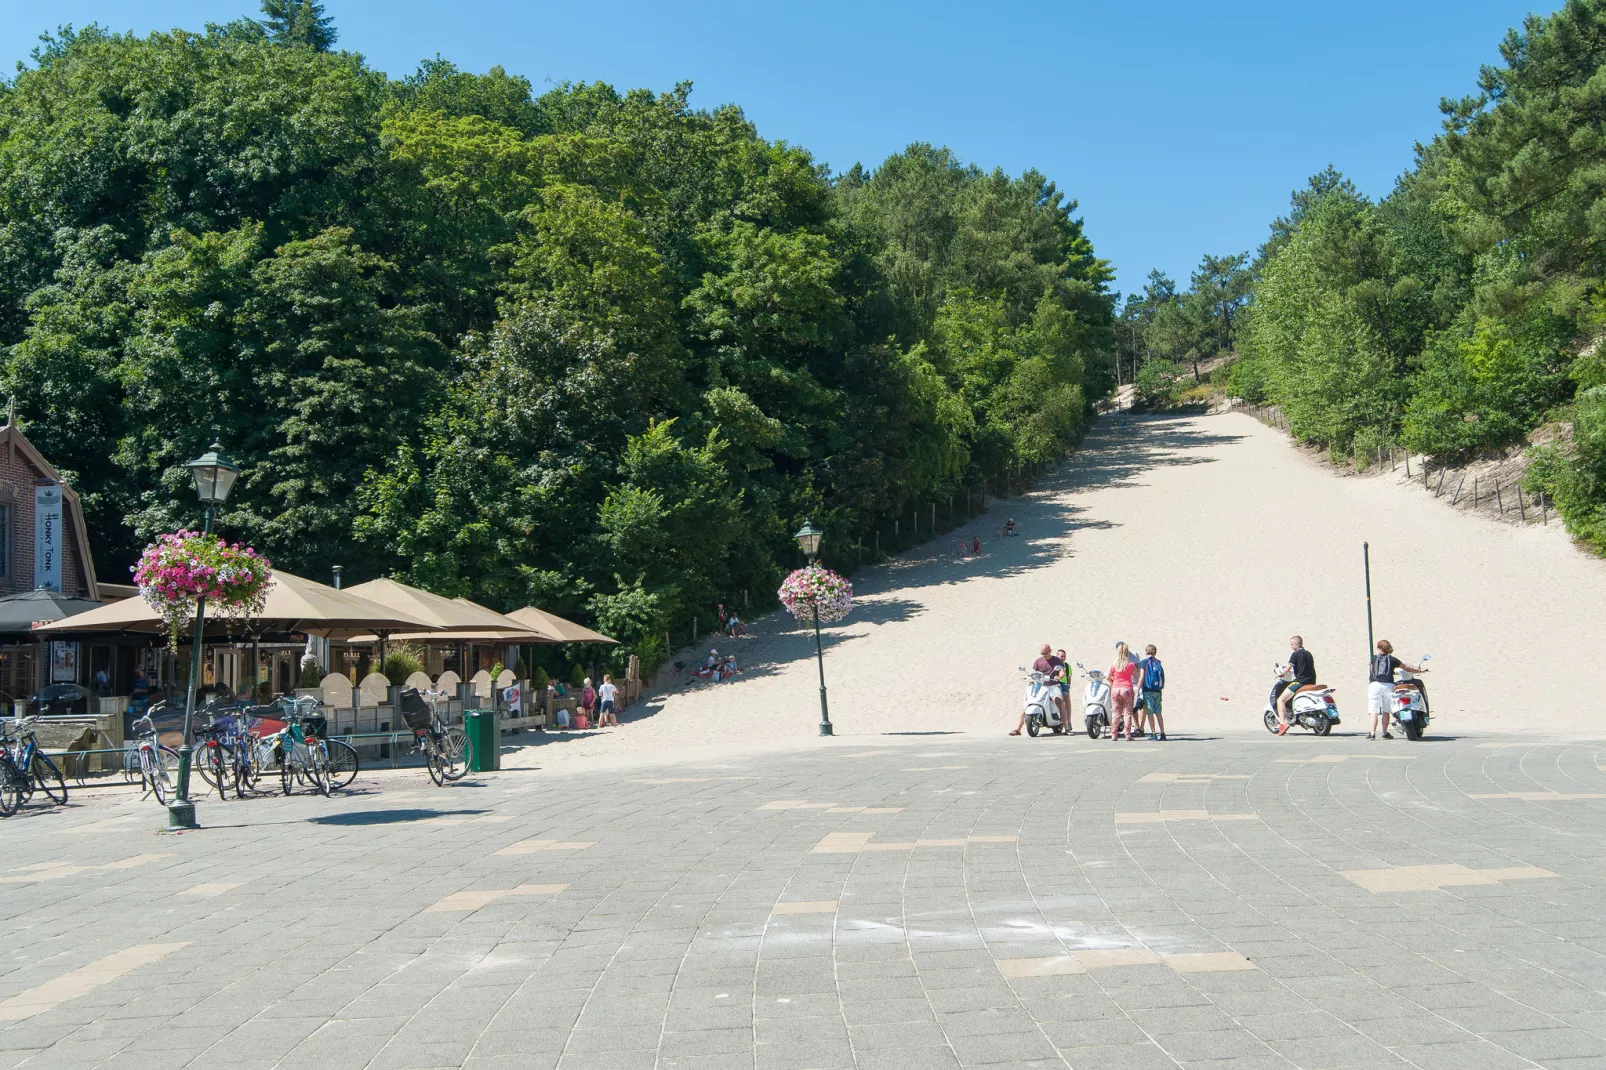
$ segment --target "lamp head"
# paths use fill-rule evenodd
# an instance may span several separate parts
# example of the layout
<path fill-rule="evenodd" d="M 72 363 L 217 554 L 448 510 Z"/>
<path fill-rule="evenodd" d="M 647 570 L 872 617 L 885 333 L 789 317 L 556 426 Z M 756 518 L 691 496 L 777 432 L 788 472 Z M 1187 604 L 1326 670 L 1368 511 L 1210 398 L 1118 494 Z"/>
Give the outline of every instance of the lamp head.
<path fill-rule="evenodd" d="M 209 451 L 200 457 L 186 463 L 186 467 L 191 471 L 198 498 L 204 505 L 217 506 L 225 502 L 242 469 L 223 453 L 221 444 L 214 442 Z"/>
<path fill-rule="evenodd" d="M 823 532 L 813 526 L 812 521 L 805 521 L 805 525 L 794 535 L 799 547 L 812 562 L 817 554 Z"/>

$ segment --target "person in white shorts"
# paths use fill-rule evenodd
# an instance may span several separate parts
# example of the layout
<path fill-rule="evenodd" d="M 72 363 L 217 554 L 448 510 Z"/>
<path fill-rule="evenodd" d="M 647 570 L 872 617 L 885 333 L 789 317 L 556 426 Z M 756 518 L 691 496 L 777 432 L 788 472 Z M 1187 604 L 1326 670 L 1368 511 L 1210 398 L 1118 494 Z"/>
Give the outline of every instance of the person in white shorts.
<path fill-rule="evenodd" d="M 1370 717 L 1370 730 L 1367 739 L 1377 739 L 1380 729 L 1383 739 L 1394 738 L 1388 730 L 1394 702 L 1395 670 L 1401 667 L 1412 673 L 1421 673 L 1427 670 L 1406 665 L 1393 655 L 1393 645 L 1385 638 L 1376 643 L 1377 653 L 1371 658 L 1368 694 Z"/>
<path fill-rule="evenodd" d="M 617 726 L 616 706 L 617 690 L 611 679 L 611 675 L 605 674 L 598 694 L 599 704 L 598 728 L 609 725 Z"/>

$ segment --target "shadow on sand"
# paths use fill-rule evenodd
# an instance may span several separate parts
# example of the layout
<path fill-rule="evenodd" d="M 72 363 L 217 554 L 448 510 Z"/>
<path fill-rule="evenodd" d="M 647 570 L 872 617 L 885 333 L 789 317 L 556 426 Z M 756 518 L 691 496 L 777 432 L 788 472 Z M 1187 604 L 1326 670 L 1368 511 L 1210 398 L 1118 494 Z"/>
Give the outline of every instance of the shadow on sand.
<path fill-rule="evenodd" d="M 957 528 L 880 565 L 867 567 L 854 575 L 855 604 L 846 628 L 828 627 L 821 632 L 821 647 L 827 651 L 860 638 L 847 629 L 882 626 L 908 620 L 924 611 L 921 603 L 889 592 L 1026 574 L 1075 553 L 1076 532 L 1117 527 L 1072 499 L 1079 492 L 1139 484 L 1145 473 L 1159 467 L 1213 463 L 1204 451 L 1239 441 L 1245 436 L 1201 430 L 1190 416 L 1117 414 L 1099 418 L 1075 455 L 1039 479 L 1035 487 L 1019 498 L 996 502 L 990 509 Z M 649 718 L 661 710 L 670 695 L 710 687 L 741 687 L 744 681 L 771 675 L 816 655 L 812 628 L 798 625 L 783 611 L 749 622 L 749 634 L 738 640 L 709 639 L 724 654 L 735 653 L 743 667 L 741 674 L 717 684 L 698 680 L 690 671 L 694 662 L 619 717 L 622 724 Z M 980 556 L 961 556 L 961 545 L 968 547 L 974 537 L 983 540 Z M 1014 518 L 1020 535 L 1003 537 L 1004 520 Z M 547 732 L 537 744 L 554 743 L 572 734 Z"/>

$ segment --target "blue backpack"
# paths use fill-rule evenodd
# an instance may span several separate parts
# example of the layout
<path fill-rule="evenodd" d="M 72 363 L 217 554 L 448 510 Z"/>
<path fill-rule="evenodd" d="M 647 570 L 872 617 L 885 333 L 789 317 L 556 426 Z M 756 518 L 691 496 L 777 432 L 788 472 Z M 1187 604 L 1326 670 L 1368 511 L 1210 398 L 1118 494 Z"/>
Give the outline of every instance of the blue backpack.
<path fill-rule="evenodd" d="M 1161 691 L 1165 685 L 1165 676 L 1163 666 L 1156 657 L 1148 657 L 1141 663 L 1144 671 L 1143 682 L 1144 690 Z"/>

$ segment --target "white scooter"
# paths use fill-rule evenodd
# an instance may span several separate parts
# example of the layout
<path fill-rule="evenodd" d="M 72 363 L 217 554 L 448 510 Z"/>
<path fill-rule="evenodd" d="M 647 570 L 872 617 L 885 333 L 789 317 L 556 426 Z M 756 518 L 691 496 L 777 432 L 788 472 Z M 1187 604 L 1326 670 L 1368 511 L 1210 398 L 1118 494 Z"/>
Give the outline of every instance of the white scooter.
<path fill-rule="evenodd" d="M 1290 726 L 1303 727 L 1318 735 L 1327 735 L 1340 720 L 1332 688 L 1319 685 L 1312 685 L 1305 689 L 1298 691 L 1288 704 Z M 1269 698 L 1262 718 L 1268 731 L 1276 735 L 1280 725 L 1276 702 Z M 1293 687 L 1293 671 L 1288 665 L 1278 665 L 1276 669 L 1278 681 L 1289 681 Z M 1273 695 L 1277 691 L 1274 684 Z"/>
<path fill-rule="evenodd" d="M 1422 737 L 1429 721 L 1429 705 L 1424 692 L 1412 683 L 1418 679 L 1416 675 L 1402 667 L 1396 670 L 1397 679 L 1393 691 L 1395 705 L 1392 716 L 1408 740 L 1419 741 Z M 1423 668 L 1432 655 L 1424 655 L 1419 663 Z"/>
<path fill-rule="evenodd" d="M 1061 734 L 1064 730 L 1058 706 L 1059 687 L 1041 672 L 1034 671 L 1026 675 L 1028 686 L 1023 702 L 1026 730 L 1029 736 L 1036 737 L 1045 726 L 1055 734 Z"/>
<path fill-rule="evenodd" d="M 1110 687 L 1101 670 L 1087 670 L 1079 662 L 1076 667 L 1083 670 L 1089 681 L 1084 692 L 1084 727 L 1089 738 L 1100 738 L 1101 733 L 1108 730 L 1110 724 L 1109 719 Z"/>

